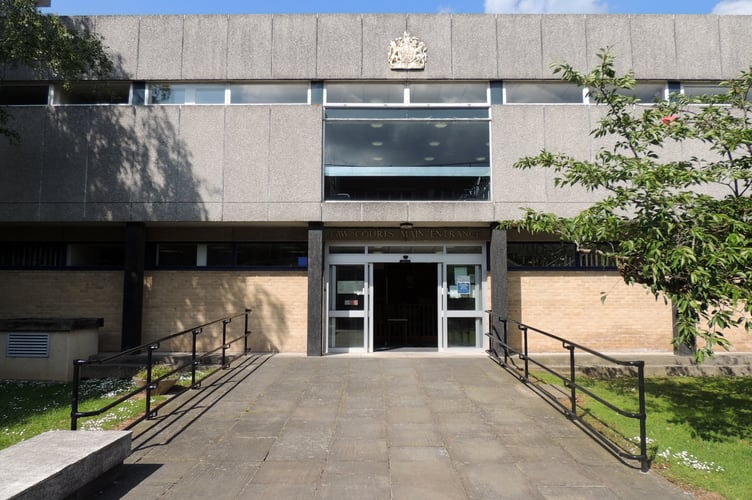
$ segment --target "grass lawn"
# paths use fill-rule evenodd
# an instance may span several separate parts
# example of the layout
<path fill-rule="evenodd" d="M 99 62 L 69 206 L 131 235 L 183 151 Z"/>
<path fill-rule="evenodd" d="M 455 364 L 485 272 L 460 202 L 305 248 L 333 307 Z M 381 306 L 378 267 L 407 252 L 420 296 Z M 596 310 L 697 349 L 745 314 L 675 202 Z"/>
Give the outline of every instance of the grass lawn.
<path fill-rule="evenodd" d="M 52 383 L 29 381 L 18 381 L 0 380 L 0 450 L 49 430 L 70 430 L 71 392 L 71 383 Z M 79 430 L 108 430 L 121 428 L 126 423 L 144 414 L 145 407 L 144 392 L 100 415 L 78 419 Z M 135 388 L 131 379 L 98 379 L 82 381 L 80 411 L 97 409 L 115 400 L 118 396 Z M 190 374 L 180 378 L 178 389 L 190 386 Z M 167 398 L 164 396 L 152 396 L 152 404 L 158 404 Z M 197 372 L 197 379 L 207 376 L 205 372 Z"/>
<path fill-rule="evenodd" d="M 689 489 L 717 493 L 728 499 L 752 499 L 752 377 L 670 377 L 646 379 L 647 430 L 649 454 L 653 460 L 652 470 Z M 588 396 L 578 396 L 578 412 L 590 422 L 618 441 L 639 443 L 639 425 L 637 421 L 620 416 Z M 627 410 L 637 411 L 636 379 L 627 377 L 603 380 L 581 378 L 577 381 L 599 396 Z M 546 382 L 553 382 L 547 375 Z"/>

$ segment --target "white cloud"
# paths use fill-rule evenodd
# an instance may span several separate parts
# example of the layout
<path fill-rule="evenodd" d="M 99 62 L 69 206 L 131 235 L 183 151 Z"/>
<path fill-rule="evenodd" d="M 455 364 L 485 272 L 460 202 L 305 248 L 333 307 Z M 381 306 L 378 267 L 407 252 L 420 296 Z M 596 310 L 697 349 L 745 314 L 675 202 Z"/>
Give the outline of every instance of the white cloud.
<path fill-rule="evenodd" d="M 603 13 L 607 12 L 607 5 L 605 0 L 485 0 L 485 13 Z M 742 3 L 750 3 L 747 0 Z"/>
<path fill-rule="evenodd" d="M 752 0 L 722 0 L 713 8 L 712 13 L 720 15 L 752 15 Z M 487 3 L 491 1 L 493 0 L 488 0 Z"/>

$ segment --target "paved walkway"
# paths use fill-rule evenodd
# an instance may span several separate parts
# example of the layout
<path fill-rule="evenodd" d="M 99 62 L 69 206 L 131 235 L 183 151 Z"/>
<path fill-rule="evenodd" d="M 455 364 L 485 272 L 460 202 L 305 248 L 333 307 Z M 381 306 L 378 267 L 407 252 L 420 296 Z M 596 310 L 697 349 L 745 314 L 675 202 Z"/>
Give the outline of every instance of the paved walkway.
<path fill-rule="evenodd" d="M 484 356 L 451 356 L 434 353 L 430 355 L 377 354 L 362 356 L 343 355 L 315 358 L 287 355 L 259 355 L 240 361 L 238 368 L 206 383 L 200 391 L 188 391 L 169 404 L 178 409 L 172 415 L 139 424 L 134 430 L 133 453 L 126 462 L 79 496 L 107 498 L 259 498 L 279 500 L 294 499 L 565 499 L 686 499 L 691 498 L 653 472 L 644 474 L 619 462 L 542 399 Z"/>

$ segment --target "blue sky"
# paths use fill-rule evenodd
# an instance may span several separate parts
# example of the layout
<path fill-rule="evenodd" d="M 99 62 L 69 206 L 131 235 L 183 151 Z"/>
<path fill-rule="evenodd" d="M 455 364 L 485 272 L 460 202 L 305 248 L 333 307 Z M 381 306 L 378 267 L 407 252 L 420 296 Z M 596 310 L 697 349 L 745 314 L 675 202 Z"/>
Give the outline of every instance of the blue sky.
<path fill-rule="evenodd" d="M 397 13 L 401 12 L 422 13 L 479 13 L 488 12 L 511 13 L 599 13 L 629 14 L 652 13 L 699 14 L 752 14 L 752 0 L 371 0 L 367 1 L 347 0 L 276 0 L 272 1 L 252 0 L 52 0 L 52 7 L 42 11 L 63 15 L 142 14 L 183 14 L 278 13 Z"/>

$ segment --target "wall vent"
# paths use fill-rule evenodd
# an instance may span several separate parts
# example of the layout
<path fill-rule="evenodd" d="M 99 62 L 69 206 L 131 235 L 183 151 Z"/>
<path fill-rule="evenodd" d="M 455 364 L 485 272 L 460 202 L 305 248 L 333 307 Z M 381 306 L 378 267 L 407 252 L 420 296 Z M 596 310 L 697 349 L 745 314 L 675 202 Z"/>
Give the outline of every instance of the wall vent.
<path fill-rule="evenodd" d="M 7 337 L 6 357 L 31 358 L 44 358 L 49 357 L 49 350 L 50 338 L 49 334 L 43 333 L 9 333 Z"/>

